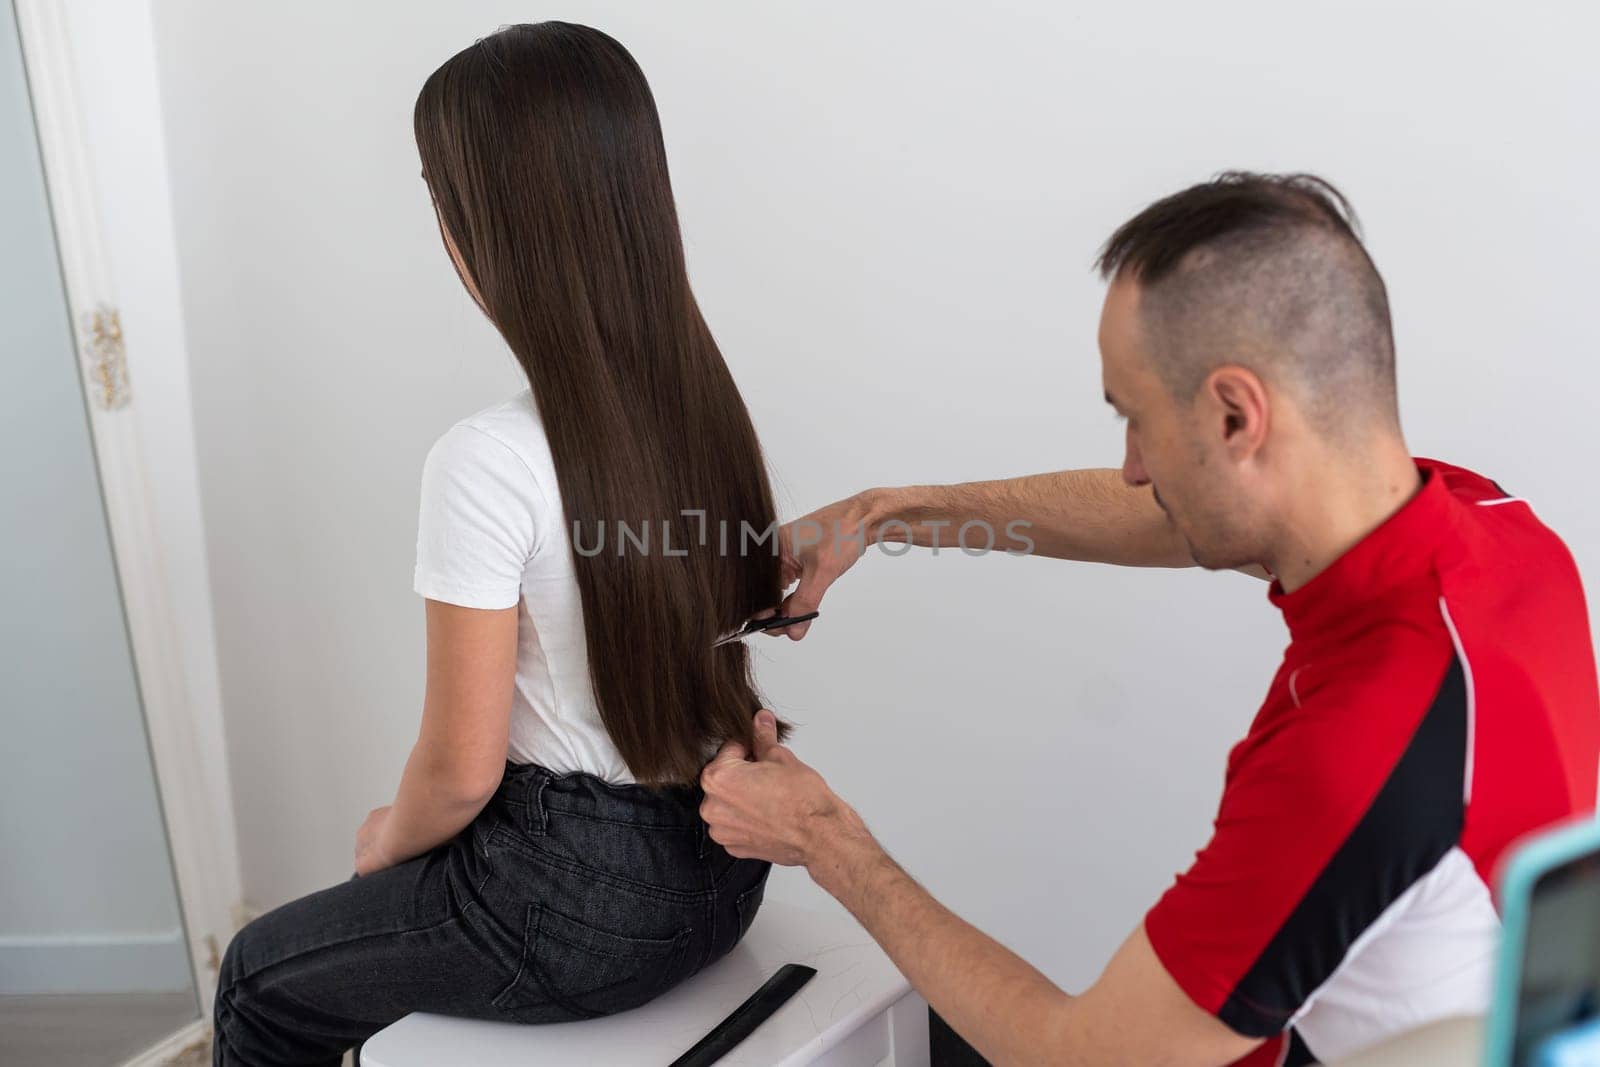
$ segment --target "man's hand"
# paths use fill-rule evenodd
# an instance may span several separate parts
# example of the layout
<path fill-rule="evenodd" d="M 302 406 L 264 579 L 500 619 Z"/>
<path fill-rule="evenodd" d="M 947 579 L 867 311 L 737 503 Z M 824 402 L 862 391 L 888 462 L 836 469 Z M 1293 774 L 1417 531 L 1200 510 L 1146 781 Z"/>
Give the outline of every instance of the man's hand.
<path fill-rule="evenodd" d="M 808 866 L 830 857 L 839 840 L 866 833 L 858 815 L 831 790 L 821 776 L 776 740 L 777 721 L 770 711 L 761 710 L 754 720 L 755 752 L 750 754 L 739 742 L 727 742 L 701 774 L 701 783 L 706 795 L 699 812 L 710 828 L 710 836 L 735 857 L 761 859 L 787 866 Z"/>
<path fill-rule="evenodd" d="M 867 547 L 874 540 L 868 494 L 864 493 L 827 506 L 786 524 L 780 532 L 782 581 L 785 587 L 798 582 L 798 586 L 784 599 L 778 611 L 785 616 L 802 615 L 817 610 L 827 589 L 864 554 Z M 808 632 L 810 621 L 767 632 L 799 641 Z"/>
<path fill-rule="evenodd" d="M 776 718 L 763 709 L 755 722 L 755 754 L 730 741 L 701 774 L 706 797 L 700 809 L 713 837 L 734 856 L 807 867 L 812 878 L 855 916 L 936 1011 L 992 1063 L 1047 1063 L 1055 1067 L 1089 1067 L 1111 1062 L 1181 1067 L 1214 1067 L 1236 1061 L 1260 1042 L 1239 1035 L 1193 1003 L 1165 970 L 1141 928 L 1136 929 L 1093 988 L 1080 998 L 1070 998 L 1035 968 L 943 907 L 896 864 L 871 837 L 854 811 L 809 767 L 776 741 Z M 1003 894 L 1014 887 L 1000 880 L 994 891 Z"/>

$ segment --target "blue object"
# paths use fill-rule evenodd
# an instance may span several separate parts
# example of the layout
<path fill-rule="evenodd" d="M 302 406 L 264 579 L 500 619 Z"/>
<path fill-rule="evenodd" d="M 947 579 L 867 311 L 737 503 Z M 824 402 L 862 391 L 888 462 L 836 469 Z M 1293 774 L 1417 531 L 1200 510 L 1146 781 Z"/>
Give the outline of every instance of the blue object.
<path fill-rule="evenodd" d="M 1550 887 L 1586 893 L 1593 901 L 1595 928 L 1600 930 L 1600 821 L 1586 816 L 1535 837 L 1517 850 L 1500 881 L 1499 897 L 1503 928 L 1483 1060 L 1486 1067 L 1600 1067 L 1600 959 L 1596 959 L 1596 946 L 1582 944 L 1582 931 L 1574 930 L 1565 945 L 1578 969 L 1587 971 L 1587 976 L 1569 974 L 1560 985 L 1549 979 L 1530 985 L 1524 971 L 1535 912 L 1556 902 Z"/>
<path fill-rule="evenodd" d="M 1548 1038 L 1539 1046 L 1535 1059 L 1535 1067 L 1600 1067 L 1600 1018 Z"/>

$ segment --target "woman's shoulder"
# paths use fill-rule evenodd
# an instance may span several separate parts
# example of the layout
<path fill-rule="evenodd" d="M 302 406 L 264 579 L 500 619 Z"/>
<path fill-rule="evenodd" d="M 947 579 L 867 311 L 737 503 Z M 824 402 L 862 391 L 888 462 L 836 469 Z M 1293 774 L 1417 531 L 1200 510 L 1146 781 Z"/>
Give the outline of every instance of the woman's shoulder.
<path fill-rule="evenodd" d="M 545 438 L 544 427 L 530 389 L 525 388 L 516 394 L 458 420 L 450 429 L 470 428 L 512 444 L 536 442 L 543 446 Z"/>
<path fill-rule="evenodd" d="M 447 451 L 466 462 L 502 459 L 504 452 L 511 452 L 528 470 L 530 475 L 544 488 L 554 489 L 554 468 L 542 420 L 530 389 L 525 390 L 458 420 L 435 443 L 434 450 Z"/>
<path fill-rule="evenodd" d="M 492 506 L 497 511 L 507 507 L 533 515 L 535 523 L 543 524 L 546 516 L 560 513 L 558 481 L 543 426 L 530 391 L 525 391 L 458 420 L 433 442 L 423 465 L 424 502 L 441 496 L 468 495 L 477 500 L 479 508 Z"/>
<path fill-rule="evenodd" d="M 433 443 L 422 466 L 414 589 L 427 598 L 468 607 L 501 608 L 516 604 L 526 568 L 559 528 L 552 505 L 553 479 L 548 482 L 540 467 L 542 432 L 526 407 L 519 415 L 517 397 L 456 421 Z"/>

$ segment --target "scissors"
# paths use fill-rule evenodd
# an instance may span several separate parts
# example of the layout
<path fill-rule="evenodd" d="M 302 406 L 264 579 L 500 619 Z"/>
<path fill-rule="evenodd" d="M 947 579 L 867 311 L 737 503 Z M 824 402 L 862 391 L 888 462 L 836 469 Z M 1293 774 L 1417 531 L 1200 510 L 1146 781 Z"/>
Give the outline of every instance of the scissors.
<path fill-rule="evenodd" d="M 781 628 L 791 625 L 812 620 L 819 616 L 819 610 L 795 616 L 774 616 L 749 620 L 743 627 L 718 639 L 711 647 L 719 647 L 745 638 L 753 634 Z"/>

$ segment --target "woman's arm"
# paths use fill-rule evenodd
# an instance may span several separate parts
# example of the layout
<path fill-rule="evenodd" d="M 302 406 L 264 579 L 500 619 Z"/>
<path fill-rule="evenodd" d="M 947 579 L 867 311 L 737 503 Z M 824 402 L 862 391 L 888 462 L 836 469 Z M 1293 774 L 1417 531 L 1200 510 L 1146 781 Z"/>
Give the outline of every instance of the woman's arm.
<path fill-rule="evenodd" d="M 427 682 L 421 728 L 405 768 L 396 798 L 377 835 L 377 869 L 407 860 L 449 840 L 475 817 L 500 784 L 506 758 L 517 649 L 518 608 L 486 609 L 465 608 L 427 598 Z"/>

